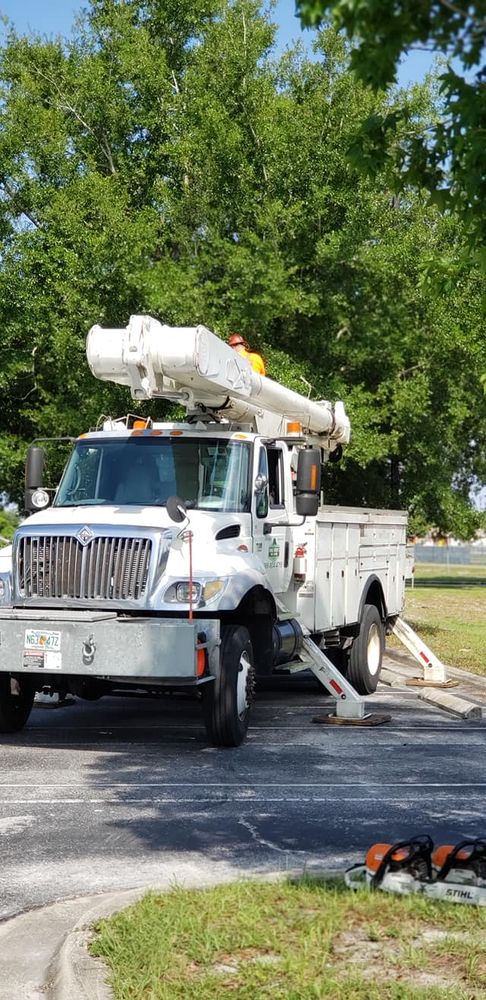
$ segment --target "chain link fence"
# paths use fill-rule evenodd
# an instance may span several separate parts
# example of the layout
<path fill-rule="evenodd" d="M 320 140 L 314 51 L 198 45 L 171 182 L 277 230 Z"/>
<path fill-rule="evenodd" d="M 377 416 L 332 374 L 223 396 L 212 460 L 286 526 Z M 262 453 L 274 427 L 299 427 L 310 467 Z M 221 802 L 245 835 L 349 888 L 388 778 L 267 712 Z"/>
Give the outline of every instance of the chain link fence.
<path fill-rule="evenodd" d="M 473 565 L 481 566 L 486 565 L 486 545 L 468 545 L 446 546 L 415 544 L 414 549 L 415 563 L 421 562 L 438 564 L 443 565 Z"/>

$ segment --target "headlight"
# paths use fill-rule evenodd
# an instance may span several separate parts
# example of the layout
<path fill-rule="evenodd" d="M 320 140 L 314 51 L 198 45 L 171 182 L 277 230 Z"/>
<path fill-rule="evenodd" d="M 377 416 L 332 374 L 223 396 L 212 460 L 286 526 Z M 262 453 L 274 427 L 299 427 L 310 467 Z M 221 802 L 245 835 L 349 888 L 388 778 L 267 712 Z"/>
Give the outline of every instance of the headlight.
<path fill-rule="evenodd" d="M 49 506 L 50 500 L 49 494 L 43 488 L 38 488 L 32 492 L 31 499 L 32 506 L 37 509 L 41 510 Z"/>
<path fill-rule="evenodd" d="M 165 597 L 165 602 L 188 604 L 191 597 L 189 580 L 173 583 L 166 592 Z M 192 583 L 192 603 L 198 603 L 201 596 L 201 584 L 198 582 Z"/>
<path fill-rule="evenodd" d="M 199 601 L 201 594 L 201 587 L 200 583 L 194 583 L 190 586 L 188 581 L 183 581 L 175 584 L 175 599 L 177 603 L 187 603 L 191 600 L 195 603 Z"/>
<path fill-rule="evenodd" d="M 208 581 L 197 581 L 192 583 L 192 603 L 197 604 L 204 605 L 209 602 L 222 593 L 226 584 L 226 580 L 222 579 L 213 579 Z M 164 601 L 170 603 L 189 604 L 190 600 L 190 586 L 188 580 L 174 582 L 166 591 Z"/>

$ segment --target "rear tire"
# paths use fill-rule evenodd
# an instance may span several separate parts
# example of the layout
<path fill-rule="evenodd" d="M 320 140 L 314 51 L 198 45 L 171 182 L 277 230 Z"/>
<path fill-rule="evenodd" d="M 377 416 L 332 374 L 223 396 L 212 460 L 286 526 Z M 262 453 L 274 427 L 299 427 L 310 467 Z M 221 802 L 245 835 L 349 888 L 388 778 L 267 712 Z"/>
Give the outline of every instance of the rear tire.
<path fill-rule="evenodd" d="M 5 673 L 0 673 L 0 733 L 12 733 L 20 731 L 28 720 L 32 707 L 35 693 L 33 681 L 28 675 L 16 675 Z"/>
<path fill-rule="evenodd" d="M 245 738 L 248 729 L 250 708 L 254 696 L 255 676 L 253 650 L 249 631 L 245 626 L 231 625 L 223 628 L 220 652 L 220 672 L 213 682 L 209 682 L 203 686 L 203 709 L 208 737 L 213 745 L 231 747 L 239 746 Z"/>
<path fill-rule="evenodd" d="M 354 641 L 350 652 L 347 673 L 347 678 L 358 693 L 363 695 L 372 694 L 376 689 L 380 674 L 385 644 L 384 628 L 379 610 L 375 605 L 365 604 L 363 610 L 360 626 L 360 632 Z"/>

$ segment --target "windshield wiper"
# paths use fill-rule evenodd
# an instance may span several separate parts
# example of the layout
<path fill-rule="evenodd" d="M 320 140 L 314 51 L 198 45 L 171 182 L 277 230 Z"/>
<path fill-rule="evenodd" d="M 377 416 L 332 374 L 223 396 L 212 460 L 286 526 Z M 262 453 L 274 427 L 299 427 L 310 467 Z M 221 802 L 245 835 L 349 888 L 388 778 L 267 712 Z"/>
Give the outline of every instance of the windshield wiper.
<path fill-rule="evenodd" d="M 115 501 L 108 501 L 103 499 L 96 499 L 92 498 L 78 501 L 71 501 L 63 503 L 56 503 L 52 505 L 57 508 L 70 507 L 74 507 L 96 505 L 106 505 L 115 504 Z"/>

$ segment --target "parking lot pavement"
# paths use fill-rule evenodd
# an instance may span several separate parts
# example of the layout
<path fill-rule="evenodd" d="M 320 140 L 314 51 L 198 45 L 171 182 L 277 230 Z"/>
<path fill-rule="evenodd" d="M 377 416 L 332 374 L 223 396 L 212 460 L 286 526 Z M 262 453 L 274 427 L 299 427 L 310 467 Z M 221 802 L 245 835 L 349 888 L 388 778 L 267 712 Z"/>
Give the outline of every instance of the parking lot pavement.
<path fill-rule="evenodd" d="M 3 738 L 0 772 L 0 917 L 5 918 L 30 907 L 83 894 L 157 883 L 162 865 L 172 865 L 179 882 L 202 860 L 214 873 L 259 871 L 345 866 L 361 859 L 367 847 L 377 840 L 393 841 L 426 831 L 439 843 L 485 834 L 486 796 L 485 754 L 486 724 L 482 721 L 459 721 L 418 700 L 414 692 L 382 687 L 370 702 L 372 710 L 392 712 L 392 723 L 376 729 L 313 726 L 312 718 L 332 703 L 319 694 L 312 681 L 270 681 L 258 695 L 246 744 L 234 750 L 208 748 L 197 703 L 188 697 L 140 698 L 109 698 L 96 703 L 80 702 L 60 710 L 35 708 L 27 728 L 20 734 Z"/>

